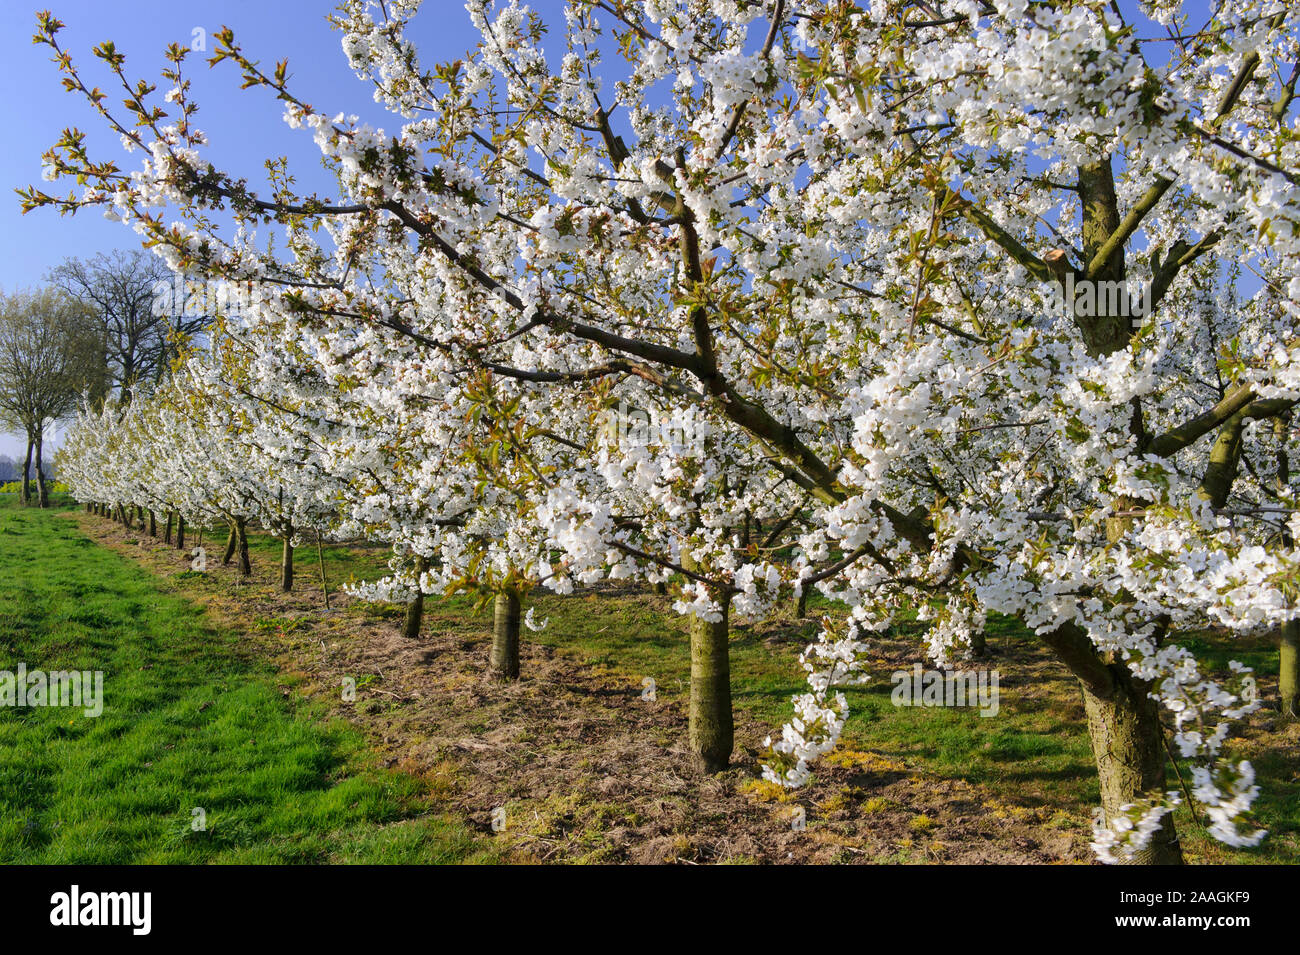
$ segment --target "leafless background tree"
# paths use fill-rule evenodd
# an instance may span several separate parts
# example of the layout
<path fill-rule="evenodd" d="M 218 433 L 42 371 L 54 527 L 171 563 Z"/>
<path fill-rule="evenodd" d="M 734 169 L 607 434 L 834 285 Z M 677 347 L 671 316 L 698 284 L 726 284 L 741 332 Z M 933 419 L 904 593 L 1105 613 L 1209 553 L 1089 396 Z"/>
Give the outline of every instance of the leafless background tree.
<path fill-rule="evenodd" d="M 58 288 L 49 287 L 0 297 L 0 424 L 25 434 L 27 447 L 22 473 L 22 503 L 31 503 L 30 478 L 34 464 L 38 504 L 48 506 L 49 491 L 43 466 L 44 434 L 50 425 L 71 413 L 83 397 L 94 400 L 102 397 L 109 382 L 98 322 L 90 309 Z"/>
<path fill-rule="evenodd" d="M 100 254 L 89 260 L 69 259 L 50 273 L 51 282 L 91 310 L 98 325 L 111 389 L 127 401 L 138 390 L 150 391 L 168 370 L 181 341 L 201 331 L 211 319 L 205 314 L 186 314 L 169 291 L 174 288 L 173 272 L 154 254 L 140 249 Z"/>

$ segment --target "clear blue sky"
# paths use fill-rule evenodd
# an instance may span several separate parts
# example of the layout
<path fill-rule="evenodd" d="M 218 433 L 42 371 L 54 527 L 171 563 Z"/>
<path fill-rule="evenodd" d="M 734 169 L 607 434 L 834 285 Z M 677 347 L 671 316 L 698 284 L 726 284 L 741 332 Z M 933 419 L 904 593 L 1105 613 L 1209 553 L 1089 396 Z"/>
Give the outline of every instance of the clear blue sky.
<path fill-rule="evenodd" d="M 0 287 L 7 291 L 39 283 L 49 270 L 68 256 L 89 257 L 99 252 L 136 245 L 133 232 L 92 212 L 62 217 L 47 209 L 22 215 L 13 189 L 35 183 L 52 191 L 41 179 L 41 155 L 69 125 L 87 132 L 92 157 L 115 160 L 126 170 L 136 165 L 80 96 L 64 92 L 47 46 L 31 44 L 37 10 L 48 8 L 66 24 L 59 41 L 95 82 L 112 95 L 115 91 L 90 48 L 109 38 L 127 55 L 126 75 L 158 82 L 164 48 L 171 42 L 191 46 L 196 28 L 204 29 L 210 54 L 213 32 L 228 25 L 249 55 L 269 66 L 287 56 L 294 89 L 302 99 L 325 111 L 356 113 L 385 128 L 399 120 L 374 105 L 370 86 L 354 77 L 340 48 L 339 34 L 325 21 L 334 4 L 328 0 L 211 0 L 200 2 L 151 0 L 6 0 L 0 7 L 0 84 L 8 93 L 7 132 L 0 156 Z M 209 70 L 202 54 L 192 53 L 185 65 L 201 108 L 196 121 L 208 134 L 214 163 L 257 182 L 267 157 L 288 155 L 300 185 L 309 184 L 313 170 L 319 170 L 319 153 L 307 134 L 290 130 L 282 121 L 280 105 L 263 91 L 239 91 L 238 71 L 228 62 Z M 477 39 L 461 0 L 427 0 L 412 32 L 426 64 L 460 57 Z M 13 436 L 0 436 L 0 453 L 21 454 L 21 441 Z M 544 0 L 532 6 L 549 16 L 559 5 Z M 120 104 L 120 93 L 108 99 Z"/>

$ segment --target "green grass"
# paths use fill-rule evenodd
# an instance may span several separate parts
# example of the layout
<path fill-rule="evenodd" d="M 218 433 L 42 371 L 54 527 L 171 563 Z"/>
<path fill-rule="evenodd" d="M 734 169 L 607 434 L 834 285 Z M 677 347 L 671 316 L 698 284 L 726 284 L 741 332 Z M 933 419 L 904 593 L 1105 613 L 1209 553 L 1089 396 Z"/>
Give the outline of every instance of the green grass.
<path fill-rule="evenodd" d="M 92 544 L 64 517 L 0 501 L 0 669 L 103 670 L 105 711 L 96 719 L 75 708 L 0 707 L 0 863 L 172 863 L 443 862 L 481 860 L 492 857 L 466 828 L 431 809 L 429 795 L 415 777 L 378 767 L 356 728 L 326 719 L 322 710 L 281 693 L 273 668 L 253 658 L 236 634 L 216 628 L 194 604 L 164 591 L 149 573 Z M 193 809 L 206 812 L 206 832 L 192 829 Z"/>
<path fill-rule="evenodd" d="M 878 753 L 926 779 L 964 779 L 984 787 L 994 802 L 988 812 L 1028 813 L 1048 825 L 1085 833 L 1099 793 L 1077 684 L 1015 620 L 993 619 L 988 626 L 989 667 L 1001 671 L 1001 712 L 985 719 L 974 709 L 897 708 L 890 701 L 890 672 L 922 659 L 911 624 L 889 642 L 868 686 L 847 691 L 851 712 L 841 747 Z M 538 591 L 528 599 L 551 624 L 541 633 L 525 632 L 524 640 L 549 645 L 630 688 L 653 677 L 661 700 L 684 703 L 688 694 L 689 656 L 685 624 L 670 608 L 670 599 L 628 588 L 615 593 L 583 592 L 564 597 Z M 1294 735 L 1260 731 L 1240 744 L 1257 769 L 1262 794 L 1257 804 L 1260 823 L 1271 832 L 1261 849 L 1232 851 L 1206 837 L 1184 807 L 1176 818 L 1189 861 L 1223 863 L 1300 863 L 1300 778 L 1296 775 Z M 739 721 L 775 733 L 790 714 L 790 696 L 804 688 L 796 655 L 816 635 L 813 621 L 794 621 L 788 612 L 771 623 L 733 626 L 731 649 L 734 700 Z M 345 835 L 335 857 L 417 858 L 429 854 L 418 827 L 362 825 L 356 842 Z M 1277 673 L 1276 649 L 1267 642 L 1231 641 L 1210 633 L 1182 637 L 1211 669 L 1224 670 L 1229 659 L 1241 659 L 1262 674 Z M 478 606 L 475 596 L 428 600 L 426 630 L 454 630 L 482 640 L 491 629 L 491 609 Z M 347 579 L 374 579 L 385 573 L 383 548 L 336 546 L 324 548 L 332 590 Z M 254 571 L 269 580 L 279 562 L 279 543 L 263 533 L 249 530 Z M 199 646 L 223 660 L 239 660 L 227 634 L 180 640 L 182 657 Z M 353 604 L 346 612 L 399 624 L 404 608 L 388 604 Z M 22 576 L 11 570 L 6 523 L 19 515 L 0 507 L 0 581 Z M 90 576 L 108 604 L 129 603 L 129 591 L 99 571 Z M 315 626 L 309 618 L 274 616 L 249 622 L 255 632 Z M 188 812 L 183 802 L 169 818 L 170 839 L 183 845 L 188 839 Z M 314 545 L 298 551 L 298 572 L 303 583 L 318 580 Z M 198 594 L 222 584 L 213 579 L 176 580 L 183 591 Z M 204 533 L 210 558 L 219 560 L 224 528 Z M 301 831 L 273 812 L 261 824 L 271 832 Z M 812 614 L 843 612 L 816 596 L 809 605 Z M 357 740 L 344 734 L 342 748 L 364 764 Z M 392 841 L 376 851 L 365 841 L 376 829 Z M 240 731 L 230 729 L 228 761 L 240 753 Z M 132 586 L 158 597 L 142 570 Z M 100 552 L 98 559 L 125 574 L 123 562 Z M 329 764 L 306 771 L 333 778 L 340 772 Z M 257 666 L 238 661 L 242 681 Z M 680 740 L 648 738 L 647 745 L 671 745 Z M 114 743 L 102 755 L 124 759 Z M 5 634 L 5 606 L 0 603 L 0 634 Z M 0 847 L 11 842 L 0 822 Z M 0 775 L 0 801 L 10 788 Z M 67 559 L 53 556 L 48 562 L 61 568 Z M 82 600 L 76 612 L 86 612 L 93 606 Z M 212 689 L 193 699 L 215 699 Z M 405 798 L 400 792 L 391 801 L 401 807 Z M 739 745 L 756 745 L 753 733 Z M 244 837 L 233 824 L 231 840 Z M 271 674 L 260 677 L 263 692 Z"/>

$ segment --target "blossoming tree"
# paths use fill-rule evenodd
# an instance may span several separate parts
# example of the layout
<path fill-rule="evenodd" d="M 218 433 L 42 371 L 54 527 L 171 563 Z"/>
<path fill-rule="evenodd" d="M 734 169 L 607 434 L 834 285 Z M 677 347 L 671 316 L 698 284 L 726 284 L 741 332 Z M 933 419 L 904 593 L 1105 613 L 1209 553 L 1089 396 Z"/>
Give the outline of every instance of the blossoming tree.
<path fill-rule="evenodd" d="M 1296 617 L 1293 491 L 1285 465 L 1259 475 L 1264 458 L 1284 462 L 1292 437 L 1284 422 L 1299 393 L 1296 317 L 1296 11 L 1276 0 L 1230 0 L 1202 30 L 1180 4 L 945 0 L 706 2 L 571 0 L 558 48 L 547 50 L 543 20 L 518 2 L 466 4 L 483 40 L 460 61 L 426 67 L 407 34 L 418 3 L 347 0 L 335 18 L 349 61 L 399 123 L 388 131 L 313 108 L 290 89 L 285 63 L 266 73 L 224 30 L 213 58 L 282 101 L 286 122 L 310 132 L 339 179 L 338 198 L 299 194 L 276 164 L 265 196 L 205 159 L 180 47 L 170 49 L 164 103 L 125 76 L 122 54 L 108 43 L 95 51 L 127 89 L 129 114 L 119 119 L 58 44 L 58 20 L 43 14 L 36 39 L 51 45 L 69 88 L 83 92 L 144 162 L 134 173 L 92 159 L 73 130 L 47 154 L 47 169 L 86 183 L 64 198 L 28 189 L 27 206 L 104 206 L 151 242 L 175 268 L 275 289 L 300 324 L 318 330 L 321 363 L 347 363 L 356 337 L 381 328 L 478 383 L 459 412 L 508 436 L 520 462 L 546 449 L 553 479 L 517 471 L 522 539 L 563 549 L 567 570 L 544 581 L 677 571 L 700 670 L 700 734 L 692 746 L 706 768 L 725 766 L 731 722 L 716 720 L 728 603 L 762 614 L 782 586 L 816 586 L 850 608 L 804 655 L 810 686 L 767 758 L 770 779 L 798 786 L 836 739 L 848 709 L 836 686 L 863 678 L 868 639 L 907 608 L 923 607 L 930 655 L 944 661 L 969 651 L 991 611 L 1017 616 L 1080 681 L 1103 795 L 1094 847 L 1108 861 L 1179 862 L 1160 713 L 1169 713 L 1179 754 L 1194 761 L 1192 794 L 1215 836 L 1235 845 L 1257 843 L 1252 770 L 1224 750 L 1228 723 L 1259 705 L 1244 667 L 1226 683 L 1209 677 L 1176 635 L 1209 622 L 1239 633 L 1290 626 Z M 653 442 L 640 457 L 588 463 L 591 427 L 619 394 L 702 426 L 704 455 Z M 793 555 L 776 560 L 736 530 L 753 510 L 801 535 Z M 282 228 L 290 254 L 272 257 L 256 243 L 257 228 Z"/>

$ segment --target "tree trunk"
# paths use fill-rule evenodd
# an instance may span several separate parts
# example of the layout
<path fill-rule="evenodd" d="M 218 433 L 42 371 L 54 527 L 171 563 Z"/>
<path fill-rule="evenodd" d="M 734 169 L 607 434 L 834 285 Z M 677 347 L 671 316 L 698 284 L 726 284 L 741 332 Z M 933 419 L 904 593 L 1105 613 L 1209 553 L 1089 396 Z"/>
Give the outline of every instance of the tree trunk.
<path fill-rule="evenodd" d="M 1103 813 L 1108 821 L 1116 816 L 1121 806 L 1152 792 L 1166 791 L 1164 731 L 1159 721 L 1159 703 L 1150 697 L 1151 686 L 1136 679 L 1126 664 L 1099 658 L 1089 638 L 1075 629 L 1055 645 L 1058 653 L 1079 678 L 1082 686 L 1091 745 L 1098 770 Z M 1108 251 L 1107 244 L 1120 231 L 1120 210 L 1112 169 L 1112 156 L 1102 158 L 1077 169 L 1083 245 L 1082 278 L 1117 282 L 1122 289 L 1127 276 L 1123 242 Z M 1109 356 L 1129 347 L 1136 325 L 1127 308 L 1102 309 L 1088 316 L 1075 309 L 1073 317 L 1090 356 Z M 1169 813 L 1147 847 L 1129 860 L 1136 864 L 1182 864 L 1182 856 L 1172 817 Z M 1134 398 L 1129 428 L 1138 448 L 1144 445 L 1146 437 L 1142 403 Z M 1121 540 L 1132 523 L 1132 517 L 1111 517 L 1107 522 L 1107 540 L 1113 544 Z M 1131 509 L 1133 503 L 1118 497 L 1111 505 L 1122 512 Z"/>
<path fill-rule="evenodd" d="M 413 599 L 408 603 L 403 630 L 403 637 L 413 640 L 418 639 L 422 622 L 424 599 L 423 591 L 418 591 Z"/>
<path fill-rule="evenodd" d="M 172 543 L 173 512 L 168 509 L 165 528 L 164 543 L 168 545 Z"/>
<path fill-rule="evenodd" d="M 489 673 L 493 678 L 506 681 L 518 679 L 520 670 L 519 647 L 521 613 L 519 595 L 512 591 L 504 591 L 497 594 L 495 600 L 493 641 L 490 654 Z"/>
<path fill-rule="evenodd" d="M 177 523 L 176 548 L 183 550 L 185 547 L 185 521 L 183 515 L 178 514 Z"/>
<path fill-rule="evenodd" d="M 1284 721 L 1300 719 L 1300 701 L 1297 697 L 1300 693 L 1300 621 L 1292 621 L 1282 625 L 1279 653 L 1279 691 L 1281 715 Z"/>
<path fill-rule="evenodd" d="M 1112 691 L 1104 697 L 1093 692 L 1086 683 L 1082 684 L 1089 734 L 1100 781 L 1102 809 L 1107 820 L 1114 818 L 1122 806 L 1152 792 L 1162 793 L 1166 790 L 1165 753 L 1158 701 L 1149 698 L 1150 686 L 1134 678 L 1126 665 L 1121 663 L 1108 665 L 1113 681 Z M 1165 816 L 1161 827 L 1152 837 L 1149 845 L 1130 860 L 1132 864 L 1159 865 L 1181 865 L 1183 860 L 1171 813 Z"/>
<path fill-rule="evenodd" d="M 27 435 L 26 456 L 25 454 L 20 501 L 25 506 L 29 504 L 31 499 L 30 486 L 30 477 L 34 443 L 34 440 L 29 430 Z"/>
<path fill-rule="evenodd" d="M 419 579 L 428 568 L 428 559 L 421 557 L 417 562 L 417 588 L 415 596 L 408 604 L 403 631 L 403 637 L 413 640 L 418 639 L 422 622 L 424 603 L 424 593 L 419 587 Z"/>
<path fill-rule="evenodd" d="M 330 604 L 330 597 L 324 559 L 320 532 L 318 529 L 316 536 L 318 559 L 318 563 L 320 572 L 323 596 L 326 610 L 331 609 Z"/>
<path fill-rule="evenodd" d="M 35 477 L 37 486 L 38 500 L 39 507 L 46 509 L 49 505 L 49 490 L 43 472 L 43 430 L 39 430 L 35 439 Z"/>
<path fill-rule="evenodd" d="M 241 575 L 245 577 L 251 576 L 251 564 L 249 556 L 249 549 L 245 518 L 236 518 L 236 530 L 238 537 L 238 566 Z"/>
<path fill-rule="evenodd" d="M 970 653 L 971 657 L 977 659 L 987 656 L 987 645 L 985 632 L 982 629 L 977 632 L 972 632 L 970 638 Z"/>
<path fill-rule="evenodd" d="M 151 537 L 157 538 L 157 524 L 155 512 L 151 509 L 148 512 L 148 532 Z"/>
<path fill-rule="evenodd" d="M 1279 660 L 1279 699 L 1281 720 L 1288 723 L 1300 717 L 1300 702 L 1297 698 L 1300 681 L 1300 620 L 1285 623 L 1280 627 Z M 1288 489 L 1290 481 L 1289 459 L 1286 451 L 1290 420 L 1288 416 L 1274 421 L 1274 430 L 1279 442 L 1276 483 L 1280 493 Z M 1294 539 L 1289 530 L 1283 530 L 1282 542 L 1285 547 L 1294 547 Z"/>
<path fill-rule="evenodd" d="M 728 766 L 734 739 L 730 685 L 728 635 L 728 598 L 722 597 L 722 620 L 714 622 L 705 621 L 697 616 L 690 616 L 691 677 L 689 711 L 689 746 L 696 769 L 706 773 L 720 772 Z"/>
<path fill-rule="evenodd" d="M 291 531 L 283 537 L 281 571 L 281 589 L 285 592 L 290 592 L 293 586 L 294 574 L 294 568 L 293 564 L 294 550 L 292 543 L 292 533 Z"/>
<path fill-rule="evenodd" d="M 222 560 L 221 562 L 223 566 L 228 566 L 233 559 L 237 545 L 238 537 L 234 523 L 229 523 L 228 538 Z"/>

